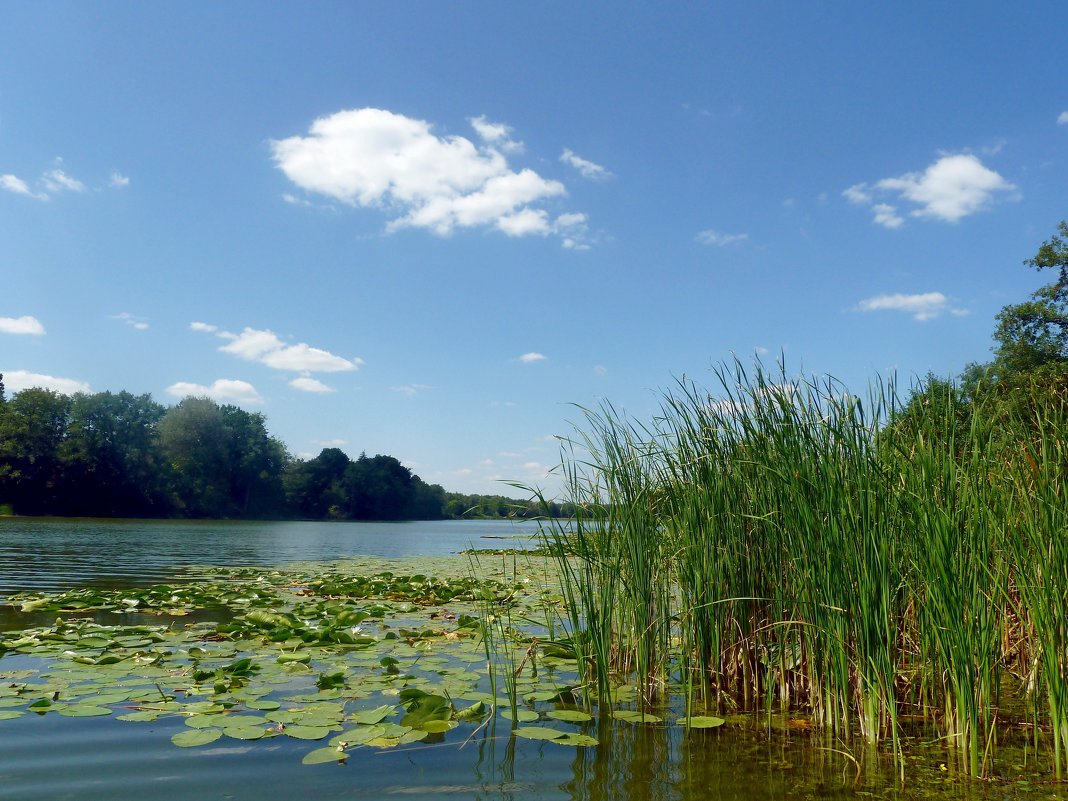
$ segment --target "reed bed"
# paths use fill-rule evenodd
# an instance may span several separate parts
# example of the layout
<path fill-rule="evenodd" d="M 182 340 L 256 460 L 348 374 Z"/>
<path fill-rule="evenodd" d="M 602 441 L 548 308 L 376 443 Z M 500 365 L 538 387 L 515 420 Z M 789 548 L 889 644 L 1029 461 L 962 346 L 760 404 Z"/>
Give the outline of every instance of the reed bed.
<path fill-rule="evenodd" d="M 863 399 L 834 382 L 787 377 L 782 365 L 773 375 L 758 364 L 750 373 L 737 363 L 717 369 L 715 394 L 685 380 L 663 395 L 658 415 L 639 424 L 609 405 L 585 411 L 586 423 L 565 454 L 563 468 L 575 516 L 569 525 L 546 529 L 561 572 L 568 618 L 561 622 L 575 648 L 590 700 L 606 701 L 619 680 L 632 681 L 644 703 L 654 703 L 664 687 L 683 685 L 688 709 L 785 711 L 810 716 L 812 723 L 835 736 L 888 744 L 903 767 L 903 720 L 924 720 L 957 751 L 963 769 L 977 776 L 986 772 L 998 722 L 998 693 L 1006 678 L 1016 677 L 1043 730 L 1051 733 L 1056 774 L 1061 778 L 1068 752 L 1068 397 L 1039 390 L 1022 411 L 974 401 L 966 404 L 953 387 L 918 387 L 911 402 L 902 405 L 893 384 L 877 383 Z"/>

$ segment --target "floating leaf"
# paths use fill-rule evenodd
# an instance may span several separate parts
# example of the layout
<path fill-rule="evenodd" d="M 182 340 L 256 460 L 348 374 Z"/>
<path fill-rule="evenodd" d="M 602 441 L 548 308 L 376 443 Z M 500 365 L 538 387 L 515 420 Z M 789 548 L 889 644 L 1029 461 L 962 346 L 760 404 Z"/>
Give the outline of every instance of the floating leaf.
<path fill-rule="evenodd" d="M 0 721 L 14 719 L 20 717 L 24 715 L 24 711 L 8 710 L 0 710 Z"/>
<path fill-rule="evenodd" d="M 688 719 L 684 718 L 678 719 L 677 724 L 695 729 L 704 729 L 722 726 L 726 721 L 722 718 L 711 716 L 693 716 Z"/>
<path fill-rule="evenodd" d="M 617 720 L 631 723 L 640 724 L 644 723 L 649 724 L 654 724 L 662 722 L 662 719 L 656 715 L 646 712 L 644 713 L 638 710 L 616 710 L 612 712 L 612 717 Z"/>
<path fill-rule="evenodd" d="M 397 708 L 392 705 L 386 705 L 368 710 L 361 710 L 350 715 L 348 719 L 360 724 L 371 725 L 380 722 L 393 713 Z"/>
<path fill-rule="evenodd" d="M 193 729 L 180 732 L 172 736 L 171 741 L 174 745 L 181 747 L 192 747 L 207 744 L 219 739 L 222 735 L 223 731 L 219 729 Z"/>
<path fill-rule="evenodd" d="M 257 726 L 229 726 L 223 729 L 223 734 L 230 738 L 242 740 L 256 740 L 262 738 L 266 733 L 264 728 Z"/>
<path fill-rule="evenodd" d="M 586 722 L 592 720 L 592 716 L 585 712 L 579 710 L 563 709 L 557 709 L 546 712 L 548 718 L 568 722 Z"/>
<path fill-rule="evenodd" d="M 288 736 L 293 738 L 307 740 L 318 740 L 327 737 L 331 731 L 330 727 L 320 726 L 294 724 L 288 726 L 284 729 L 284 733 Z"/>
<path fill-rule="evenodd" d="M 302 760 L 302 764 L 311 765 L 342 762 L 347 759 L 347 754 L 336 747 L 324 747 L 312 751 L 305 755 Z"/>
<path fill-rule="evenodd" d="M 520 727 L 515 729 L 512 733 L 518 737 L 535 740 L 554 740 L 567 736 L 568 732 L 563 731 L 549 727 L 540 726 L 532 727 Z"/>
<path fill-rule="evenodd" d="M 514 721 L 520 723 L 537 721 L 540 716 L 538 712 L 525 709 L 516 709 Z M 506 707 L 501 710 L 501 716 L 508 720 L 513 720 L 512 710 Z"/>
<path fill-rule="evenodd" d="M 59 707 L 56 709 L 61 715 L 69 717 L 89 717 L 110 715 L 112 712 L 109 708 L 85 704 L 73 704 Z"/>
<path fill-rule="evenodd" d="M 597 746 L 600 742 L 595 738 L 586 734 L 574 733 L 570 733 L 562 737 L 549 740 L 554 744 L 579 747 L 588 747 Z"/>

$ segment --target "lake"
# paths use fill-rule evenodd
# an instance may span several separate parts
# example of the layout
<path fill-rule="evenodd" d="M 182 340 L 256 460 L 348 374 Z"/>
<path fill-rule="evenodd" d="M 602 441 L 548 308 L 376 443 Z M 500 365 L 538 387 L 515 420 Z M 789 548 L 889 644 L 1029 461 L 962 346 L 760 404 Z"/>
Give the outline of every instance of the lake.
<path fill-rule="evenodd" d="M 888 756 L 857 745 L 824 740 L 791 721 L 735 718 L 728 727 L 693 731 L 676 725 L 639 726 L 602 717 L 581 728 L 599 742 L 594 747 L 565 747 L 555 743 L 511 737 L 507 721 L 493 718 L 486 726 L 453 731 L 437 742 L 419 742 L 393 748 L 351 750 L 344 764 L 301 765 L 302 756 L 317 745 L 284 736 L 247 742 L 227 736 L 197 748 L 177 748 L 169 738 L 186 727 L 175 715 L 137 724 L 109 717 L 64 717 L 52 712 L 0 721 L 0 798 L 24 801 L 35 799 L 232 799 L 236 801 L 313 797 L 320 800 L 358 798 L 469 799 L 691 801 L 699 799 L 863 798 L 986 799 L 1067 797 L 1022 742 L 1001 744 L 1002 774 L 996 781 L 980 782 L 957 775 L 952 757 L 939 742 L 911 749 L 903 788 Z M 424 557 L 421 564 L 457 570 L 458 553 L 468 548 L 522 548 L 535 543 L 536 524 L 481 521 L 370 523 L 127 521 L 0 518 L 0 598 L 26 590 L 55 592 L 77 587 L 136 587 L 197 577 L 209 566 L 266 568 L 360 557 L 386 559 Z M 47 682 L 53 660 L 8 651 L 0 660 L 0 685 L 14 686 L 30 671 L 42 671 Z M 43 623 L 37 618 L 8 610 L 0 615 L 0 626 L 10 630 Z M 439 660 L 430 674 L 459 670 Z M 360 660 L 359 651 L 341 659 Z"/>

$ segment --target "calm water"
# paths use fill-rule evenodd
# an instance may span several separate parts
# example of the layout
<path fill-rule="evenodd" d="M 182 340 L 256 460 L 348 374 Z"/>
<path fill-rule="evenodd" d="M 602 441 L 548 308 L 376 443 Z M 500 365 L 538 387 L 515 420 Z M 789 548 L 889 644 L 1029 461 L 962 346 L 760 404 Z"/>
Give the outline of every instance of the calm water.
<path fill-rule="evenodd" d="M 589 724 L 600 746 L 576 749 L 509 737 L 504 720 L 465 743 L 452 741 L 390 750 L 354 749 L 346 765 L 302 766 L 299 759 L 310 745 L 284 737 L 249 743 L 224 738 L 208 746 L 183 750 L 169 743 L 170 736 L 183 728 L 181 721 L 166 718 L 153 723 L 129 723 L 110 718 L 72 719 L 50 714 L 0 722 L 0 800 L 87 801 L 94 799 L 271 801 L 293 797 L 317 799 L 386 798 L 554 801 L 558 799 L 660 801 L 751 799 L 999 799 L 1067 797 L 1026 751 L 1002 747 L 1003 779 L 980 783 L 955 776 L 952 757 L 939 744 L 913 750 L 903 788 L 886 756 L 794 731 L 767 731 L 762 724 L 688 733 L 676 726 L 640 727 L 604 722 Z M 486 539 L 534 534 L 535 526 L 493 522 L 373 523 L 206 523 L 85 520 L 0 519 L 0 595 L 28 589 L 58 590 L 87 585 L 129 585 L 171 580 L 196 564 L 274 566 L 291 562 L 365 556 L 445 556 L 468 548 L 513 547 L 524 542 Z M 33 663 L 29 657 L 8 655 L 0 659 L 0 683 Z M 856 763 L 840 754 L 844 748 L 852 749 Z"/>
<path fill-rule="evenodd" d="M 537 530 L 537 523 L 500 521 L 360 522 L 242 522 L 8 518 L 0 517 L 0 597 L 21 590 L 61 590 L 90 585 L 121 586 L 173 580 L 180 569 L 198 565 L 253 566 L 268 567 L 301 561 L 337 560 L 356 555 L 388 557 L 452 555 L 469 548 L 521 547 L 532 542 Z"/>

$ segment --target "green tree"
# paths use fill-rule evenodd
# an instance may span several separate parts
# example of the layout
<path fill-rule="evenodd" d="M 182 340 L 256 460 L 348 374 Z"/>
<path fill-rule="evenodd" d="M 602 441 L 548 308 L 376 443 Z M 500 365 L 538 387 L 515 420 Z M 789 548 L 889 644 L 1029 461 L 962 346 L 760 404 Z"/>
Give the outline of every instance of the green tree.
<path fill-rule="evenodd" d="M 70 399 L 54 391 L 40 388 L 29 388 L 14 394 L 11 399 L 4 402 L 0 422 L 0 503 L 11 504 L 16 512 L 27 514 L 46 513 L 55 509 L 62 490 L 62 461 L 60 449 L 67 436 L 70 411 Z"/>
<path fill-rule="evenodd" d="M 209 397 L 188 397 L 167 411 L 159 425 L 160 446 L 169 466 L 169 483 L 172 506 L 178 514 L 193 517 L 230 517 L 235 511 L 230 495 L 231 441 L 232 432 L 226 425 L 220 407 Z"/>
<path fill-rule="evenodd" d="M 64 490 L 59 509 L 52 511 L 70 514 L 104 516 L 154 516 L 167 513 L 161 478 L 161 456 L 157 440 L 157 427 L 166 410 L 146 394 L 137 396 L 124 391 L 119 393 L 76 394 L 71 400 L 68 435 L 61 448 L 64 476 Z"/>
<path fill-rule="evenodd" d="M 1068 362 L 1068 222 L 1062 221 L 1058 227 L 1058 233 L 1042 244 L 1035 256 L 1023 262 L 1037 271 L 1052 270 L 1058 278 L 1034 292 L 1029 301 L 1005 306 L 997 317 L 998 324 L 994 334 L 996 343 L 994 368 L 998 375 L 1028 372 L 1051 365 L 1061 365 Z"/>

